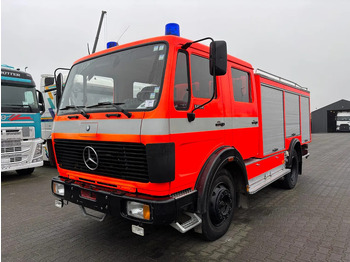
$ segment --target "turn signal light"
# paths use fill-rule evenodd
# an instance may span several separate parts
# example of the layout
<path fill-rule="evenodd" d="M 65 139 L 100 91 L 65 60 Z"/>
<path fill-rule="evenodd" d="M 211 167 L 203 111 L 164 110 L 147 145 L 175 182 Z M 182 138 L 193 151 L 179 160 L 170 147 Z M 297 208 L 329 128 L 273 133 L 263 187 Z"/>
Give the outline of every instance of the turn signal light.
<path fill-rule="evenodd" d="M 143 215 L 144 219 L 149 220 L 150 220 L 150 206 L 148 205 L 144 205 L 143 208 Z"/>

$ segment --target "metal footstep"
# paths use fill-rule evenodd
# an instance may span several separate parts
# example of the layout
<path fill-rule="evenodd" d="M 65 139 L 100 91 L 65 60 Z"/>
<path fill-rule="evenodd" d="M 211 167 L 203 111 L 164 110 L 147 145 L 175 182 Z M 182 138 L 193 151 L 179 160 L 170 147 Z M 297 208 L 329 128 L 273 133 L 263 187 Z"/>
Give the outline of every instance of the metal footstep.
<path fill-rule="evenodd" d="M 101 216 L 100 217 L 92 214 L 87 213 L 86 208 L 81 205 L 80 204 L 81 209 L 83 212 L 84 216 L 87 216 L 91 218 L 100 222 L 104 221 L 105 218 L 107 214 L 105 213 L 101 213 Z"/>
<path fill-rule="evenodd" d="M 177 230 L 182 233 L 185 233 L 195 227 L 202 223 L 202 222 L 201 218 L 197 215 L 198 214 L 185 212 L 183 213 L 190 217 L 190 219 L 180 224 L 179 222 L 174 222 L 170 225 L 173 227 Z"/>

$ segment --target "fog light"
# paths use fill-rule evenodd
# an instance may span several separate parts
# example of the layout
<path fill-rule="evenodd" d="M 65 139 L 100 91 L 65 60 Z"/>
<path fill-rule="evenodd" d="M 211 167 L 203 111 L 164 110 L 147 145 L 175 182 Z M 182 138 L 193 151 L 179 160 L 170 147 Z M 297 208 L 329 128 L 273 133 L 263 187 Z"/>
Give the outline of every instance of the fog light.
<path fill-rule="evenodd" d="M 151 215 L 150 214 L 150 206 L 145 204 L 132 201 L 127 201 L 127 213 L 129 216 L 141 219 L 150 220 Z"/>
<path fill-rule="evenodd" d="M 58 194 L 56 195 L 64 196 L 65 191 L 64 189 L 64 185 L 59 183 L 53 182 L 53 193 Z"/>
<path fill-rule="evenodd" d="M 138 235 L 143 236 L 144 236 L 144 228 L 141 227 L 136 225 L 132 225 L 132 232 Z"/>
<path fill-rule="evenodd" d="M 57 200 L 56 198 L 55 202 L 55 206 L 59 208 L 62 208 L 63 206 L 63 200 Z"/>

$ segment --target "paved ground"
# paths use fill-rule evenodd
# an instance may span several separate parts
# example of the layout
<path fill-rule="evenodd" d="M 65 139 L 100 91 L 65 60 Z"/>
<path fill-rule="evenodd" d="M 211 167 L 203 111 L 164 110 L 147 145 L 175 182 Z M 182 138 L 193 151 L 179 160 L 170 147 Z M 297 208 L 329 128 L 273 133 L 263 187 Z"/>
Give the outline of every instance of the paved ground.
<path fill-rule="evenodd" d="M 39 168 L 30 176 L 20 176 L 13 174 L 2 174 L 1 199 L 1 255 L 2 261 L 169 261 L 338 261 L 350 261 L 350 134 L 322 134 L 313 136 L 313 142 L 310 147 L 311 157 L 304 162 L 304 175 L 300 176 L 297 187 L 292 191 L 283 190 L 275 186 L 271 186 L 250 197 L 250 207 L 246 210 L 237 210 L 229 231 L 225 236 L 214 242 L 205 242 L 194 232 L 182 234 L 169 227 L 147 227 L 148 234 L 143 238 L 131 233 L 131 226 L 129 222 L 109 217 L 102 223 L 83 217 L 78 207 L 71 204 L 61 209 L 54 207 L 54 199 L 50 190 L 50 179 L 58 173 L 55 169 L 47 167 Z"/>

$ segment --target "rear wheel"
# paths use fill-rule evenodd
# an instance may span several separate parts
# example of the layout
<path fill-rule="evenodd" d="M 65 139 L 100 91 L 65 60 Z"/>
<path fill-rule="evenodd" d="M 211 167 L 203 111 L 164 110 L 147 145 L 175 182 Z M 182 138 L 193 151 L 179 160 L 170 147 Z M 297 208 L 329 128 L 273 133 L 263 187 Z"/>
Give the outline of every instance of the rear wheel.
<path fill-rule="evenodd" d="M 22 175 L 28 175 L 32 174 L 35 168 L 27 168 L 29 169 L 24 169 L 16 170 L 17 174 Z"/>
<path fill-rule="evenodd" d="M 231 223 L 233 216 L 234 211 L 235 195 L 235 191 L 233 182 L 232 177 L 229 172 L 225 169 L 221 169 L 216 175 L 207 193 L 207 197 L 206 208 L 207 212 L 202 216 L 203 220 L 202 225 L 202 233 L 204 238 L 211 241 L 218 239 L 226 233 Z"/>
<path fill-rule="evenodd" d="M 292 160 L 291 168 L 291 172 L 284 176 L 284 178 L 282 182 L 282 186 L 287 189 L 293 189 L 295 186 L 297 182 L 299 174 L 299 164 L 300 166 L 298 155 L 295 149 L 293 149 L 291 155 L 291 162 Z"/>

